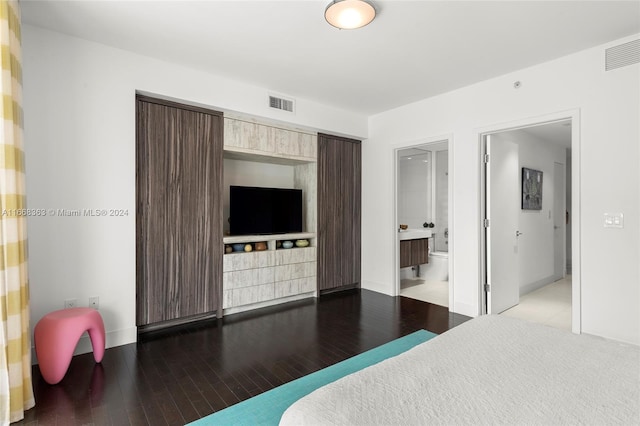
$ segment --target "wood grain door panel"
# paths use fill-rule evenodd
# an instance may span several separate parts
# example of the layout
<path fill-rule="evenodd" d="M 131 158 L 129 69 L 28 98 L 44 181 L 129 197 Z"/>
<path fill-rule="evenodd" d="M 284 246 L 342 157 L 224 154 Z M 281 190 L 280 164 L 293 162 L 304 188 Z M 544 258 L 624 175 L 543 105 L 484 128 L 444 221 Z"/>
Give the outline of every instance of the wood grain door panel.
<path fill-rule="evenodd" d="M 213 312 L 219 309 L 222 280 L 222 175 L 223 121 L 220 113 L 139 96 L 137 100 L 137 141 L 136 146 L 137 220 L 137 325 L 145 325 Z"/>
<path fill-rule="evenodd" d="M 360 258 L 361 254 L 361 146 L 359 141 L 327 135 L 318 134 L 318 287 L 320 291 L 346 287 L 359 286 L 361 278 Z"/>
<path fill-rule="evenodd" d="M 412 266 L 412 247 L 411 240 L 404 240 L 400 242 L 400 267 L 402 268 Z"/>
<path fill-rule="evenodd" d="M 400 241 L 400 268 L 419 265 L 428 263 L 428 239 L 415 239 L 411 240 L 406 240 Z"/>
<path fill-rule="evenodd" d="M 411 265 L 420 265 L 428 263 L 428 241 L 430 240 L 426 239 L 419 239 L 411 240 Z"/>

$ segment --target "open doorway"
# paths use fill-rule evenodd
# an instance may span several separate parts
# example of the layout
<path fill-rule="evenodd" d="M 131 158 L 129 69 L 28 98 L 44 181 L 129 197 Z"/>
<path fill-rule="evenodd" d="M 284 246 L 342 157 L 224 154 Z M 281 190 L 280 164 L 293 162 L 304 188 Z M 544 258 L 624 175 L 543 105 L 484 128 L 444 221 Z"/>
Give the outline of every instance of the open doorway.
<path fill-rule="evenodd" d="M 449 251 L 450 221 L 449 140 L 441 140 L 403 148 L 396 150 L 396 216 L 398 224 L 398 294 L 405 297 L 413 298 L 449 308 L 451 296 Z M 422 244 L 427 249 L 424 258 L 418 259 L 415 252 Z"/>
<path fill-rule="evenodd" d="M 580 302 L 574 299 L 574 287 L 571 273 L 573 253 L 571 245 L 572 208 L 572 119 L 565 119 L 486 133 L 483 139 L 486 156 L 484 187 L 485 232 L 484 246 L 485 294 L 484 312 L 520 318 L 567 330 L 576 330 L 573 310 Z"/>

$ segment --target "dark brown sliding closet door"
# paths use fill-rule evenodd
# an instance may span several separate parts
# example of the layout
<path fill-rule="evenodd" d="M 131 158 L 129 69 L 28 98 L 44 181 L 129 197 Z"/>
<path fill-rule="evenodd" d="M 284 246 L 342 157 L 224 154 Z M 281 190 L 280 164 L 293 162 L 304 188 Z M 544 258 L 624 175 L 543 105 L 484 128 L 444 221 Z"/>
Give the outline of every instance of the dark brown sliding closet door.
<path fill-rule="evenodd" d="M 318 288 L 322 293 L 345 288 L 359 287 L 361 278 L 361 145 L 360 141 L 322 134 L 318 134 Z"/>
<path fill-rule="evenodd" d="M 146 325 L 211 313 L 220 310 L 222 278 L 222 193 L 223 119 L 221 113 L 137 95 L 136 102 L 137 127 L 136 142 L 136 160 L 137 212 L 136 220 L 137 260 L 137 326 Z"/>

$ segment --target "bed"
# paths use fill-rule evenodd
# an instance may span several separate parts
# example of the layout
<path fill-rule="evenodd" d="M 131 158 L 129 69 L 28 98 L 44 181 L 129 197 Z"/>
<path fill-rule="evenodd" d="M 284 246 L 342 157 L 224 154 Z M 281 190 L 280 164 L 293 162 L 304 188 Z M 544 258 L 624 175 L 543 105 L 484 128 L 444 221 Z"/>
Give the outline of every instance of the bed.
<path fill-rule="evenodd" d="M 415 425 L 438 424 L 460 425 L 531 424 L 613 424 L 640 425 L 640 348 L 587 335 L 577 335 L 521 320 L 494 315 L 477 317 L 404 353 L 362 370 L 327 385 L 300 399 L 286 410 L 279 425 Z"/>

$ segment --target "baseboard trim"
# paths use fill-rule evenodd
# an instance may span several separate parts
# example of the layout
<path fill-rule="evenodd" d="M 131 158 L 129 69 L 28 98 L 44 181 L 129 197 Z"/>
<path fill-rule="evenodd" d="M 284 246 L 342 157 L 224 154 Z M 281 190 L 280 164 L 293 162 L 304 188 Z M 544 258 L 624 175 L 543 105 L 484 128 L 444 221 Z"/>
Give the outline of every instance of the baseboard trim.
<path fill-rule="evenodd" d="M 235 307 L 223 309 L 224 316 L 248 311 L 280 304 L 309 298 L 316 296 L 315 292 L 309 292 L 300 294 L 257 303 Z"/>
<path fill-rule="evenodd" d="M 354 290 L 360 290 L 360 283 L 358 282 L 359 283 L 355 283 L 329 289 L 320 290 L 319 292 L 320 296 L 328 295 L 345 291 Z"/>
<path fill-rule="evenodd" d="M 477 317 L 479 314 L 478 306 L 464 303 L 456 302 L 454 300 L 454 306 L 449 308 L 450 312 L 467 316 L 472 317 Z"/>
<path fill-rule="evenodd" d="M 394 296 L 388 283 L 387 284 L 370 281 L 363 280 L 361 283 L 361 288 L 364 289 L 384 294 L 390 296 Z"/>
<path fill-rule="evenodd" d="M 525 285 L 520 288 L 520 297 L 521 297 L 536 290 L 554 282 L 559 279 L 554 276 L 549 276 L 537 281 Z"/>
<path fill-rule="evenodd" d="M 186 325 L 193 323 L 199 322 L 205 320 L 216 319 L 216 312 L 214 311 L 204 314 L 194 315 L 192 316 L 170 320 L 138 326 L 137 329 L 138 334 L 142 334 L 175 327 Z"/>
<path fill-rule="evenodd" d="M 131 327 L 129 328 L 106 332 L 106 340 L 105 347 L 108 348 L 120 346 L 137 342 L 137 327 Z M 85 332 L 79 341 L 74 352 L 74 356 L 86 353 L 93 352 L 93 350 L 90 339 L 87 333 Z M 32 346 L 32 365 L 38 364 L 35 350 L 35 346 Z"/>

